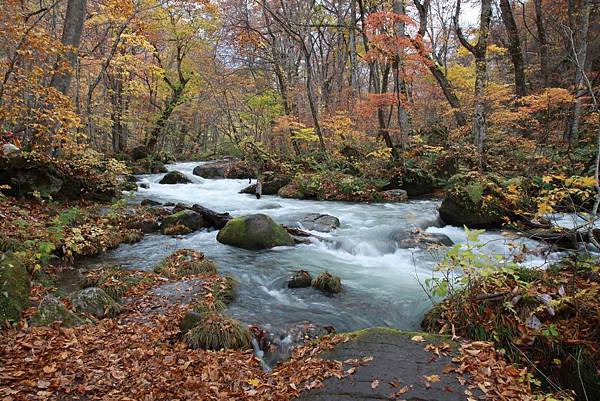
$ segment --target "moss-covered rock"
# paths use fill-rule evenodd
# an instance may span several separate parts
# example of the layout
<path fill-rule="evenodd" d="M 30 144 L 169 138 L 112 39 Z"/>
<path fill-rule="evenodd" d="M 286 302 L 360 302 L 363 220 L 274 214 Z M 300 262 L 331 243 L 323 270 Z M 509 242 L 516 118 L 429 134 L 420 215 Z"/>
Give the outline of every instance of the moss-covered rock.
<path fill-rule="evenodd" d="M 218 271 L 216 263 L 210 259 L 206 258 L 203 253 L 188 249 L 179 249 L 159 263 L 154 269 L 154 272 L 168 277 L 177 278 L 193 275 L 206 274 L 217 274 Z"/>
<path fill-rule="evenodd" d="M 190 232 L 198 230 L 202 228 L 206 228 L 210 226 L 209 222 L 205 220 L 201 214 L 189 209 L 185 209 L 165 217 L 161 221 L 161 231 L 165 234 L 167 229 L 172 226 L 178 225 L 182 225 L 186 227 L 191 230 Z"/>
<path fill-rule="evenodd" d="M 76 312 L 84 314 L 88 314 L 100 319 L 107 317 L 113 317 L 117 315 L 121 312 L 121 306 L 101 288 L 91 287 L 76 292 L 70 296 L 70 299 Z"/>
<path fill-rule="evenodd" d="M 22 311 L 29 306 L 30 279 L 26 268 L 13 254 L 0 254 L 0 322 L 9 321 L 15 322 L 20 319 Z"/>
<path fill-rule="evenodd" d="M 87 321 L 71 311 L 57 298 L 51 295 L 46 295 L 40 304 L 36 312 L 32 317 L 32 324 L 36 326 L 45 326 L 50 325 L 55 322 L 62 322 L 63 327 L 72 327 L 82 325 Z"/>
<path fill-rule="evenodd" d="M 287 281 L 288 288 L 303 288 L 310 287 L 312 283 L 313 279 L 309 272 L 303 270 L 299 270 L 294 272 L 293 276 Z"/>
<path fill-rule="evenodd" d="M 171 171 L 165 175 L 159 182 L 159 184 L 188 184 L 192 182 L 186 175 L 178 171 Z"/>
<path fill-rule="evenodd" d="M 246 350 L 251 348 L 251 335 L 248 329 L 241 323 L 229 317 L 216 313 L 205 315 L 192 329 L 188 331 L 184 337 L 187 344 L 192 348 L 199 348 L 207 350 L 218 350 L 225 349 Z"/>
<path fill-rule="evenodd" d="M 269 216 L 262 214 L 255 214 L 232 219 L 220 230 L 217 236 L 217 240 L 222 243 L 246 249 L 253 250 L 267 249 L 279 246 L 289 246 L 294 244 L 294 241 L 285 228 L 273 221 Z"/>
<path fill-rule="evenodd" d="M 117 302 L 126 294 L 129 289 L 138 284 L 145 278 L 145 275 L 140 272 L 138 272 L 127 270 L 117 266 L 107 266 L 102 268 L 89 271 L 85 273 L 81 284 L 83 288 L 96 287 L 101 289 Z"/>
<path fill-rule="evenodd" d="M 312 280 L 311 286 L 316 289 L 332 294 L 340 293 L 342 288 L 341 285 L 341 281 L 340 277 L 334 276 L 328 272 L 324 272 L 319 274 L 316 278 Z"/>
<path fill-rule="evenodd" d="M 502 181 L 496 177 L 482 175 L 476 172 L 471 172 L 466 174 L 458 174 L 449 179 L 443 201 L 439 209 L 440 216 L 445 223 L 458 226 L 489 228 L 501 226 L 508 213 L 502 203 Z"/>

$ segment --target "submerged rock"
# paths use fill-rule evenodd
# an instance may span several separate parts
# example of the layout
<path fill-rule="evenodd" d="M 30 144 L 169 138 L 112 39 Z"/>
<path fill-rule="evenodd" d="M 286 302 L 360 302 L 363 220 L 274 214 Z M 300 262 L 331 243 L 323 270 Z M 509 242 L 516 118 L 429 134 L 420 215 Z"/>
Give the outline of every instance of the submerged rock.
<path fill-rule="evenodd" d="M 399 248 L 411 248 L 422 247 L 426 248 L 430 246 L 453 246 L 454 242 L 446 234 L 440 233 L 433 233 L 405 230 L 400 230 L 391 234 L 391 239 L 396 242 Z"/>
<path fill-rule="evenodd" d="M 332 294 L 340 293 L 342 288 L 341 287 L 341 281 L 340 277 L 334 276 L 328 272 L 324 272 L 312 280 L 311 286 L 316 289 Z"/>
<path fill-rule="evenodd" d="M 165 175 L 159 182 L 159 184 L 185 184 L 192 183 L 192 181 L 184 174 L 178 171 L 171 171 Z"/>
<path fill-rule="evenodd" d="M 201 214 L 189 209 L 186 209 L 165 217 L 161 221 L 161 231 L 166 234 L 169 230 L 170 227 L 179 225 L 187 227 L 192 232 L 198 230 L 202 228 L 206 228 L 210 227 L 210 223 L 205 220 Z"/>
<path fill-rule="evenodd" d="M 300 224 L 304 229 L 313 231 L 326 232 L 330 232 L 334 230 L 340 226 L 340 220 L 336 217 L 329 215 L 325 214 L 313 213 L 307 213 L 290 217 L 288 220 L 294 224 Z"/>
<path fill-rule="evenodd" d="M 253 250 L 267 249 L 279 246 L 286 246 L 293 245 L 294 241 L 285 228 L 273 221 L 269 216 L 262 214 L 255 214 L 236 218 L 229 220 L 225 226 L 220 230 L 217 236 L 217 240 L 224 244 L 231 245 L 246 249 Z"/>
<path fill-rule="evenodd" d="M 294 272 L 293 276 L 288 280 L 287 284 L 288 288 L 303 288 L 310 287 L 313 279 L 309 272 L 303 270 L 299 270 Z"/>
<path fill-rule="evenodd" d="M 55 322 L 62 322 L 63 327 L 72 327 L 82 325 L 87 321 L 71 311 L 57 298 L 51 295 L 46 295 L 41 302 L 36 312 L 32 318 L 32 324 L 38 326 L 45 326 L 50 325 Z"/>
<path fill-rule="evenodd" d="M 121 306 L 102 289 L 95 287 L 91 287 L 78 291 L 70 296 L 70 299 L 76 312 L 85 314 L 89 314 L 99 319 L 102 319 L 106 317 L 113 317 L 117 315 L 121 312 Z"/>
<path fill-rule="evenodd" d="M 28 272 L 24 265 L 16 258 L 11 254 L 0 254 L 0 323 L 7 320 L 15 322 L 19 320 L 24 309 L 29 306 L 30 281 Z"/>

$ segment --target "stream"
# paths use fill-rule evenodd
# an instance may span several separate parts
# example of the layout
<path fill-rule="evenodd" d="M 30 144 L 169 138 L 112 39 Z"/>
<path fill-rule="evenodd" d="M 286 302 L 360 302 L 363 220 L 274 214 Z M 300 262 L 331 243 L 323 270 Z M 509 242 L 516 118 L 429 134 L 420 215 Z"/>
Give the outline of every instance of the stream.
<path fill-rule="evenodd" d="M 338 331 L 349 331 L 376 326 L 384 326 L 410 330 L 419 329 L 421 318 L 432 305 L 420 284 L 432 276 L 433 268 L 444 255 L 424 249 L 399 249 L 389 235 L 398 230 L 420 227 L 430 232 L 447 234 L 456 244 L 467 240 L 463 228 L 448 226 L 436 227 L 438 199 L 412 200 L 408 202 L 371 204 L 284 199 L 276 196 L 264 196 L 260 199 L 238 192 L 248 184 L 248 180 L 220 179 L 205 179 L 192 175 L 193 168 L 202 162 L 169 164 L 168 169 L 181 171 L 195 182 L 191 184 L 162 185 L 158 183 L 164 174 L 138 176 L 150 186 L 131 195 L 136 203 L 144 199 L 176 203 L 199 204 L 219 212 L 228 212 L 233 216 L 264 212 L 280 223 L 289 223 L 292 216 L 304 213 L 321 213 L 337 216 L 342 226 L 330 233 L 314 233 L 336 241 L 337 245 L 329 241 L 316 241 L 310 244 L 276 248 L 264 251 L 250 251 L 221 244 L 216 241 L 217 231 L 199 231 L 186 236 L 175 238 L 158 234 L 147 235 L 138 244 L 124 245 L 93 260 L 108 263 L 150 271 L 156 263 L 179 248 L 192 248 L 200 251 L 217 262 L 221 273 L 232 275 L 240 283 L 238 297 L 227 312 L 242 322 L 259 325 L 272 332 L 305 321 L 324 326 L 332 326 Z M 302 268 L 314 275 L 326 270 L 342 279 L 343 293 L 333 296 L 328 296 L 311 288 L 288 289 L 286 283 L 293 270 Z M 538 242 L 508 237 L 500 232 L 487 232 L 480 237 L 486 243 L 485 252 L 507 255 L 513 252 L 510 242 L 526 243 L 529 249 L 541 248 Z M 542 265 L 548 261 L 541 256 L 527 254 L 524 264 Z"/>

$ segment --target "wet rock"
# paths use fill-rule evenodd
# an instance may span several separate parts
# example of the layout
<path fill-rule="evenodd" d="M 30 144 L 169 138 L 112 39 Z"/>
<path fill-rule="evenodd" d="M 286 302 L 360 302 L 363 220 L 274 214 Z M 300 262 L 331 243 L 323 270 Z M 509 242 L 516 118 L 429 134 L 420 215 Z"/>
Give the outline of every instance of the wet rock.
<path fill-rule="evenodd" d="M 217 240 L 224 244 L 235 246 L 246 249 L 256 250 L 272 248 L 278 246 L 288 246 L 294 244 L 294 240 L 288 233 L 285 228 L 273 221 L 269 216 L 262 214 L 256 214 L 236 218 L 229 220 L 225 226 L 220 230 L 217 236 Z"/>
<path fill-rule="evenodd" d="M 149 199 L 145 199 L 141 201 L 141 206 L 158 206 L 162 205 L 160 202 Z"/>
<path fill-rule="evenodd" d="M 220 160 L 206 163 L 198 166 L 194 168 L 193 173 L 194 175 L 199 176 L 203 178 L 225 178 L 225 173 L 229 167 L 231 161 L 227 160 Z"/>
<path fill-rule="evenodd" d="M 155 232 L 159 230 L 159 225 L 155 218 L 145 218 L 143 219 L 129 222 L 126 227 L 130 229 L 138 230 L 145 234 Z"/>
<path fill-rule="evenodd" d="M 202 215 L 192 210 L 186 209 L 165 217 L 161 220 L 161 232 L 165 233 L 172 226 L 180 225 L 186 227 L 193 232 L 202 228 L 206 228 L 211 225 L 202 217 Z"/>
<path fill-rule="evenodd" d="M 204 286 L 204 281 L 200 279 L 193 279 L 191 280 L 179 281 L 165 284 L 155 288 L 150 291 L 150 294 L 160 298 L 169 304 L 179 304 L 186 305 L 192 302 L 205 291 Z"/>
<path fill-rule="evenodd" d="M 147 183 L 139 183 L 138 185 L 139 187 L 145 189 L 147 189 L 151 186 Z"/>
<path fill-rule="evenodd" d="M 340 222 L 338 218 L 330 215 L 325 214 L 313 213 L 308 213 L 306 214 L 298 215 L 290 218 L 289 220 L 297 224 L 301 225 L 304 229 L 313 231 L 326 232 L 330 232 L 332 231 L 340 226 Z"/>
<path fill-rule="evenodd" d="M 187 333 L 191 330 L 197 325 L 204 319 L 204 315 L 195 311 L 191 311 L 186 313 L 180 324 L 180 329 L 181 333 L 185 335 Z"/>
<path fill-rule="evenodd" d="M 401 189 L 394 189 L 390 190 L 384 191 L 381 194 L 384 201 L 387 202 L 404 202 L 408 200 L 408 195 L 406 191 Z"/>
<path fill-rule="evenodd" d="M 46 295 L 41 302 L 36 312 L 32 318 L 32 324 L 36 326 L 45 326 L 50 325 L 55 322 L 62 322 L 63 327 L 72 327 L 82 325 L 86 323 L 86 320 L 80 317 L 70 310 L 57 298 L 51 295 Z"/>
<path fill-rule="evenodd" d="M 334 328 L 330 326 L 321 326 L 305 321 L 286 326 L 274 332 L 270 332 L 264 330 L 255 330 L 254 333 L 261 348 L 269 353 L 268 358 L 271 365 L 281 360 L 285 360 L 291 356 L 295 348 L 303 346 L 310 342 L 335 332 Z"/>
<path fill-rule="evenodd" d="M 334 276 L 328 272 L 324 272 L 319 274 L 316 278 L 312 280 L 311 285 L 313 288 L 318 289 L 327 293 L 332 294 L 340 293 L 342 288 L 341 287 L 341 281 L 340 277 Z"/>
<path fill-rule="evenodd" d="M 313 279 L 309 272 L 303 270 L 299 270 L 294 272 L 293 276 L 287 281 L 288 288 L 303 288 L 310 287 Z"/>
<path fill-rule="evenodd" d="M 461 401 L 466 399 L 465 394 L 467 387 L 459 383 L 467 379 L 466 374 L 461 376 L 455 373 L 447 373 L 447 366 L 452 364 L 452 358 L 456 356 L 454 351 L 449 355 L 442 354 L 438 357 L 425 349 L 426 345 L 438 346 L 443 342 L 449 342 L 448 338 L 441 336 L 435 336 L 422 333 L 424 343 L 410 340 L 416 333 L 384 328 L 372 328 L 350 334 L 350 341 L 339 344 L 332 350 L 320 356 L 330 360 L 347 361 L 370 357 L 371 361 L 357 369 L 355 373 L 341 379 L 331 378 L 324 381 L 322 387 L 302 392 L 295 400 L 300 401 L 346 401 L 402 399 L 414 401 Z M 404 385 L 409 386 L 405 394 L 394 397 L 389 396 L 398 392 Z M 438 376 L 440 381 L 425 382 L 424 377 Z M 481 392 L 475 388 L 472 399 L 481 397 Z M 379 381 L 378 387 L 371 385 L 375 379 Z"/>
<path fill-rule="evenodd" d="M 185 184 L 192 183 L 192 181 L 184 174 L 178 171 L 171 171 L 165 175 L 159 182 L 159 184 Z"/>
<path fill-rule="evenodd" d="M 444 198 L 439 209 L 440 216 L 445 223 L 456 226 L 463 226 L 478 228 L 487 228 L 500 227 L 508 213 L 501 204 L 500 195 L 502 191 L 501 184 L 497 178 L 492 176 L 485 176 L 475 172 L 465 174 L 458 174 L 452 177 L 448 182 Z M 485 195 L 487 201 L 483 201 Z"/>
<path fill-rule="evenodd" d="M 91 287 L 78 291 L 70 296 L 70 299 L 76 312 L 91 315 L 99 319 L 107 317 L 113 317 L 119 314 L 121 310 L 121 306 L 102 289 L 95 287 Z"/>
<path fill-rule="evenodd" d="M 13 144 L 8 143 L 2 145 L 2 150 L 1 154 L 5 156 L 10 156 L 8 155 L 16 154 L 20 152 L 20 149 L 16 146 Z"/>
<path fill-rule="evenodd" d="M 30 281 L 28 272 L 24 265 L 10 253 L 8 254 L 0 254 L 0 323 L 7 320 L 14 322 L 19 320 L 24 309 L 29 306 Z"/>
<path fill-rule="evenodd" d="M 434 233 L 422 232 L 418 230 L 414 231 L 406 230 L 400 230 L 391 234 L 391 239 L 396 242 L 399 248 L 418 248 L 416 247 L 426 248 L 430 246 L 453 246 L 454 242 L 446 235 L 442 233 Z"/>

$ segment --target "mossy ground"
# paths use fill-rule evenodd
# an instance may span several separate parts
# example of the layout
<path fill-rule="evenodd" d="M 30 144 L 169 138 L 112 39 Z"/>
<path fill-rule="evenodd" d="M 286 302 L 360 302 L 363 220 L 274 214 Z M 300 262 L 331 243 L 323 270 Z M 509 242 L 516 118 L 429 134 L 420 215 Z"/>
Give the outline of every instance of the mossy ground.
<path fill-rule="evenodd" d="M 29 274 L 21 261 L 12 254 L 0 254 L 0 322 L 8 321 L 15 322 L 19 320 L 23 310 L 29 306 L 29 299 L 30 283 Z"/>

